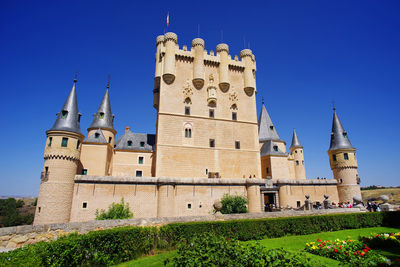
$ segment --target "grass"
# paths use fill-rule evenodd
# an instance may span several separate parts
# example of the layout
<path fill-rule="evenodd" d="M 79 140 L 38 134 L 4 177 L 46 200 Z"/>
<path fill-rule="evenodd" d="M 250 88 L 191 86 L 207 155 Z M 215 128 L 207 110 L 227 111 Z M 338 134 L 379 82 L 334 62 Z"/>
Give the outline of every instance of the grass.
<path fill-rule="evenodd" d="M 246 241 L 249 242 L 257 242 L 269 248 L 277 248 L 282 247 L 290 251 L 296 252 L 303 251 L 306 243 L 314 241 L 318 239 L 326 240 L 343 239 L 358 239 L 359 236 L 365 236 L 380 233 L 398 232 L 400 229 L 396 228 L 380 227 L 374 227 L 372 228 L 366 228 L 346 230 L 330 232 L 325 232 L 307 235 L 295 236 L 287 236 L 279 238 L 266 239 L 255 241 Z M 164 266 L 163 263 L 165 259 L 171 259 L 176 253 L 176 251 L 171 251 L 167 252 L 160 252 L 159 254 L 152 256 L 147 256 L 118 265 L 120 267 L 153 266 L 151 267 Z M 322 263 L 331 266 L 338 266 L 340 262 L 335 260 L 307 253 L 310 257 L 318 260 Z M 382 251 L 382 254 L 387 257 L 392 258 L 400 257 L 398 250 L 393 250 L 391 251 Z"/>
<path fill-rule="evenodd" d="M 400 202 L 400 188 L 387 188 L 385 189 L 380 189 L 366 190 L 362 190 L 361 192 L 364 202 L 371 198 L 378 198 L 382 195 L 386 195 L 389 196 L 390 200 L 388 201 L 391 203 L 396 202 L 394 203 L 399 204 Z M 383 201 L 376 201 L 380 203 Z"/>

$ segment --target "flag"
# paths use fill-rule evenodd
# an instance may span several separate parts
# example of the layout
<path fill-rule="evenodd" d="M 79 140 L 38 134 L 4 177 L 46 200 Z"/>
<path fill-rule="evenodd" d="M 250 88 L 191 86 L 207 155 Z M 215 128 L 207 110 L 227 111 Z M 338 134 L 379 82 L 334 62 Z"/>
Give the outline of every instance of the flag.
<path fill-rule="evenodd" d="M 169 27 L 169 12 L 168 12 L 166 20 L 167 28 Z"/>

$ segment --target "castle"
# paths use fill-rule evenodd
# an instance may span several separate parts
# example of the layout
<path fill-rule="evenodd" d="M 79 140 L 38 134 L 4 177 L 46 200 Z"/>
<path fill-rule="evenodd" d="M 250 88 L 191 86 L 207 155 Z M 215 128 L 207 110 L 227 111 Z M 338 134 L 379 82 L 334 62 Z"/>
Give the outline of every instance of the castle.
<path fill-rule="evenodd" d="M 265 204 L 273 204 L 277 207 L 300 207 L 307 193 L 313 202 L 322 202 L 326 193 L 332 202 L 352 202 L 354 196 L 361 197 L 355 151 L 334 110 L 330 147 L 328 153 L 334 179 L 306 179 L 303 148 L 294 130 L 290 150 L 286 152 L 286 143 L 280 138 L 263 102 L 258 120 L 256 104 L 256 58 L 250 49 L 243 49 L 239 56 L 230 57 L 228 44 L 219 44 L 214 52 L 205 50 L 204 39 L 194 38 L 190 51 L 186 46 L 179 47 L 176 33 L 169 32 L 156 38 L 156 55 L 153 105 L 157 112 L 156 135 L 135 133 L 129 128 L 116 140 L 117 132 L 114 128 L 108 87 L 85 137 L 80 130 L 80 115 L 77 103 L 76 80 L 52 128 L 46 132 L 47 136 L 44 154 L 44 163 L 34 224 L 40 224 L 94 220 L 96 209 L 107 209 L 110 204 L 124 199 L 130 206 L 135 218 L 207 215 L 212 212 L 214 202 L 225 194 L 246 196 L 249 212 L 263 212 Z"/>

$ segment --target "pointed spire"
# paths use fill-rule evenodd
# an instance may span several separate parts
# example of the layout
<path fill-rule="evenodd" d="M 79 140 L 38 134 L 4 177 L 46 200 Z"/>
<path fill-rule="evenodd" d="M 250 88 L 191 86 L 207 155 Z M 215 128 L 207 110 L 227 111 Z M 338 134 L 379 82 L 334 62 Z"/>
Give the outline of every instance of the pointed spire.
<path fill-rule="evenodd" d="M 330 146 L 329 150 L 344 149 L 348 148 L 349 149 L 354 149 L 354 148 L 351 144 L 349 139 L 348 138 L 347 133 L 344 129 L 338 117 L 336 112 L 336 108 L 334 106 L 333 111 L 334 111 L 333 118 L 331 136 Z"/>
<path fill-rule="evenodd" d="M 115 132 L 115 130 L 113 124 L 114 116 L 111 111 L 111 108 L 109 96 L 109 81 L 108 79 L 107 85 L 107 89 L 105 94 L 99 107 L 97 112 L 94 114 L 94 118 L 92 123 L 90 127 L 87 129 L 90 130 L 96 128 L 106 129 Z"/>
<path fill-rule="evenodd" d="M 300 142 L 299 140 L 296 132 L 294 128 L 293 131 L 293 133 L 292 142 L 290 147 L 293 148 L 299 148 L 303 147 Z"/>
<path fill-rule="evenodd" d="M 57 117 L 56 121 L 53 126 L 49 131 L 66 131 L 81 134 L 80 125 L 80 119 L 81 115 L 78 110 L 77 98 L 76 93 L 76 86 L 77 80 L 75 75 L 74 83 L 68 97 L 63 106 L 61 112 L 57 113 Z"/>
<path fill-rule="evenodd" d="M 281 140 L 276 130 L 268 113 L 264 104 L 263 102 L 261 113 L 260 113 L 258 121 L 259 139 L 260 142 L 270 140 L 279 141 Z"/>

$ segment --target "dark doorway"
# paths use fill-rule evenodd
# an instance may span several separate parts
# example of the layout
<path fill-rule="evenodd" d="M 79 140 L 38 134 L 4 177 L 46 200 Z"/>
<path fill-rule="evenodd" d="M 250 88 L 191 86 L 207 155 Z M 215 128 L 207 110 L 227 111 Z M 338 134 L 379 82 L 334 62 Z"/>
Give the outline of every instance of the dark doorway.
<path fill-rule="evenodd" d="M 264 196 L 264 210 L 265 212 L 269 212 L 276 208 L 275 197 L 274 198 L 275 193 L 265 193 Z"/>

